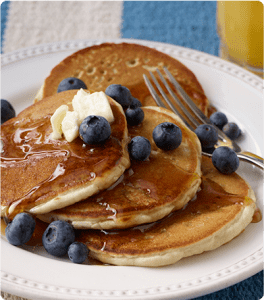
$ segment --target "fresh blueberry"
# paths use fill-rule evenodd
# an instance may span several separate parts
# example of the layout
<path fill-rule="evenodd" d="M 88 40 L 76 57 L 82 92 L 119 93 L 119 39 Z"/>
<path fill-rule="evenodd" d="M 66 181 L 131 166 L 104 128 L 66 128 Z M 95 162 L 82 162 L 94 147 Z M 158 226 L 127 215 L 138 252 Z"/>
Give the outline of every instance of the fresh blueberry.
<path fill-rule="evenodd" d="M 68 250 L 68 247 L 74 242 L 75 238 L 75 234 L 73 226 L 67 222 L 62 220 L 58 220 L 49 224 L 49 225 L 46 229 L 42 237 L 42 241 L 43 245 L 46 250 L 46 251 L 52 255 L 60 257 L 66 254 Z"/>
<path fill-rule="evenodd" d="M 136 98 L 132 96 L 131 97 L 131 102 L 130 106 L 134 105 L 132 106 L 136 107 L 142 107 L 142 103 Z"/>
<path fill-rule="evenodd" d="M 212 123 L 213 124 L 218 127 L 218 128 L 222 130 L 223 126 L 227 124 L 228 122 L 228 120 L 225 114 L 221 112 L 216 112 L 214 113 L 210 116 L 210 120 Z"/>
<path fill-rule="evenodd" d="M 23 245 L 29 241 L 35 229 L 36 224 L 35 220 L 30 214 L 26 213 L 18 213 L 14 218 L 7 226 L 5 230 L 6 237 L 10 244 L 17 246 Z"/>
<path fill-rule="evenodd" d="M 140 136 L 137 136 L 133 138 L 128 145 L 128 149 L 130 154 L 130 157 L 135 160 L 144 161 L 148 158 L 151 152 L 151 145 L 149 141 L 149 140 L 144 137 Z"/>
<path fill-rule="evenodd" d="M 110 97 L 117 101 L 123 108 L 127 108 L 131 103 L 132 99 L 130 98 L 132 97 L 130 92 L 128 88 L 119 84 L 112 84 L 106 88 L 105 93 L 106 94 Z"/>
<path fill-rule="evenodd" d="M 126 111 L 125 113 L 127 122 L 130 126 L 133 126 L 138 125 L 143 121 L 144 117 L 144 112 L 141 107 L 136 107 L 132 105 L 130 105 Z"/>
<path fill-rule="evenodd" d="M 111 127 L 109 123 L 104 117 L 100 116 L 90 115 L 84 119 L 79 128 L 79 132 L 80 136 L 85 143 L 90 144 L 96 144 L 101 143 L 108 139 L 110 137 L 111 133 Z"/>
<path fill-rule="evenodd" d="M 14 109 L 10 102 L 4 99 L 1 99 L 1 124 L 2 124 L 8 120 L 16 116 L 15 110 Z"/>
<path fill-rule="evenodd" d="M 239 160 L 236 153 L 230 148 L 225 146 L 223 146 L 215 149 L 212 155 L 212 162 L 216 169 L 220 171 L 221 173 L 226 174 L 230 174 L 234 172 L 238 169 L 239 165 Z"/>
<path fill-rule="evenodd" d="M 155 127 L 152 134 L 155 144 L 161 149 L 166 151 L 176 149 L 181 144 L 182 140 L 182 133 L 180 128 L 176 125 L 170 122 L 165 122 L 160 124 Z"/>
<path fill-rule="evenodd" d="M 83 243 L 79 242 L 75 242 L 71 244 L 68 249 L 68 255 L 70 259 L 73 263 L 77 263 L 79 264 L 83 263 L 86 259 L 88 255 L 88 251 L 89 253 L 87 246 Z"/>
<path fill-rule="evenodd" d="M 203 149 L 212 148 L 217 143 L 218 139 L 218 135 L 217 131 L 213 126 L 205 124 L 201 125 L 199 125 L 195 130 L 195 132 L 201 143 Z"/>
<path fill-rule="evenodd" d="M 212 154 L 214 152 L 215 148 L 216 147 L 213 147 L 209 148 L 202 148 L 202 151 L 206 153 Z"/>
<path fill-rule="evenodd" d="M 58 93 L 64 91 L 78 89 L 84 88 L 82 89 L 87 89 L 87 87 L 85 83 L 81 80 L 77 78 L 73 77 L 69 77 L 61 81 L 58 87 L 57 92 Z"/>
<path fill-rule="evenodd" d="M 228 123 L 223 127 L 223 132 L 232 140 L 236 140 L 234 139 L 238 138 L 241 133 L 241 131 L 237 124 L 232 122 Z"/>

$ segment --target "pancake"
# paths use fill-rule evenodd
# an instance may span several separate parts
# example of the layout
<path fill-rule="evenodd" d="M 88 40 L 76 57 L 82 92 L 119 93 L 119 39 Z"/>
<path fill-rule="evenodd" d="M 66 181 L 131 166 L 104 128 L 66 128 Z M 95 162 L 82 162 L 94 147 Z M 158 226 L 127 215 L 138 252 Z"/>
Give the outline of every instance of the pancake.
<path fill-rule="evenodd" d="M 172 213 L 162 220 L 152 223 L 128 229 L 107 231 L 105 230 L 76 230 L 76 237 L 77 240 L 85 243 L 89 249 L 91 257 L 108 264 L 141 266 L 154 267 L 167 265 L 175 263 L 184 257 L 199 254 L 205 251 L 213 250 L 230 241 L 242 232 L 252 220 L 256 207 L 254 194 L 248 183 L 235 173 L 228 175 L 221 174 L 214 168 L 209 158 L 203 156 L 202 165 L 203 177 L 201 189 L 197 194 L 197 197 L 188 203 L 186 207 L 181 210 Z"/>
<path fill-rule="evenodd" d="M 3 145 L 1 161 L 1 198 L 2 204 L 1 215 L 6 214 L 11 218 L 17 213 L 25 211 L 35 214 L 44 213 L 70 205 L 86 198 L 112 185 L 130 165 L 129 155 L 127 151 L 128 135 L 126 119 L 122 108 L 114 99 L 108 98 L 115 119 L 111 126 L 112 132 L 110 138 L 100 145 L 87 145 L 78 137 L 70 143 L 63 138 L 58 140 L 51 139 L 52 128 L 50 119 L 56 109 L 66 103 L 72 111 L 71 101 L 78 90 L 72 90 L 53 95 L 27 108 L 16 117 L 4 123 L 1 127 L 1 141 Z"/>
<path fill-rule="evenodd" d="M 178 81 L 196 104 L 207 116 L 209 103 L 199 82 L 194 74 L 189 69 L 176 59 L 152 48 L 136 44 L 124 43 L 117 44 L 111 43 L 106 43 L 99 45 L 91 46 L 76 52 L 63 60 L 51 70 L 50 74 L 45 80 L 35 99 L 37 101 L 57 93 L 57 89 L 60 82 L 64 79 L 70 77 L 75 77 L 81 79 L 87 86 L 88 90 L 103 91 L 111 84 L 120 84 L 125 86 L 130 89 L 132 96 L 138 98 L 144 106 L 156 106 L 156 103 L 150 95 L 143 79 L 143 74 L 148 75 L 150 70 L 154 72 L 157 68 L 161 70 L 165 66 Z"/>
<path fill-rule="evenodd" d="M 43 221 L 49 222 L 59 219 L 70 221 L 75 228 L 95 228 L 100 229 L 121 228 L 125 228 L 158 220 L 164 217 L 173 211 L 182 208 L 188 201 L 194 197 L 201 182 L 201 148 L 200 143 L 196 135 L 186 127 L 178 117 L 167 109 L 156 107 L 142 107 L 145 115 L 143 122 L 137 126 L 129 126 L 128 128 L 130 137 L 139 136 L 143 136 L 149 139 L 152 149 L 149 159 L 143 162 L 131 161 L 131 166 L 112 187 L 76 204 L 38 216 Z M 169 151 L 164 151 L 158 148 L 153 141 L 152 134 L 154 127 L 163 122 L 172 122 L 180 127 L 182 132 L 182 143 L 177 149 Z"/>

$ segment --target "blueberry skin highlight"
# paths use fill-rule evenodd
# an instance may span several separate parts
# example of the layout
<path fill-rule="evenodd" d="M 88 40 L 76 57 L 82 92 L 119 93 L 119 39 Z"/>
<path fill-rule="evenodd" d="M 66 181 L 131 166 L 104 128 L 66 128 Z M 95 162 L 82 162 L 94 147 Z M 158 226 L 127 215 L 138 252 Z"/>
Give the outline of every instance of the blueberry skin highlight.
<path fill-rule="evenodd" d="M 227 124 L 228 122 L 228 120 L 225 114 L 221 112 L 216 112 L 214 113 L 210 116 L 210 120 L 212 123 L 213 124 L 218 127 L 218 128 L 222 130 L 223 126 Z"/>
<path fill-rule="evenodd" d="M 105 94 L 112 98 L 120 104 L 123 108 L 127 108 L 131 103 L 132 101 L 132 97 L 130 92 L 128 88 L 119 84 L 112 84 L 107 87 L 105 91 Z"/>
<path fill-rule="evenodd" d="M 237 139 L 240 135 L 241 134 L 241 130 L 240 129 L 236 123 L 230 122 L 231 123 L 227 123 L 223 128 L 223 132 L 232 140 L 233 140 Z"/>
<path fill-rule="evenodd" d="M 84 88 L 82 89 L 87 89 L 87 87 L 85 83 L 81 80 L 77 78 L 73 77 L 69 77 L 61 81 L 58 87 L 57 92 L 58 93 L 69 90 L 79 89 Z"/>
<path fill-rule="evenodd" d="M 79 264 L 83 263 L 86 259 L 88 255 L 89 252 L 87 247 L 84 243 L 78 242 L 74 242 L 69 246 L 68 250 L 68 254 L 69 258 L 73 263 L 77 263 Z"/>
<path fill-rule="evenodd" d="M 140 136 L 137 136 L 133 138 L 128 145 L 128 149 L 131 159 L 142 161 L 144 161 L 149 158 L 151 151 L 151 145 L 149 141 L 149 140 L 144 137 Z"/>
<path fill-rule="evenodd" d="M 90 115 L 84 119 L 79 128 L 79 133 L 82 140 L 87 144 L 97 144 L 102 143 L 110 137 L 111 133 L 111 127 L 109 123 L 104 117 L 100 116 Z"/>
<path fill-rule="evenodd" d="M 30 214 L 26 213 L 20 213 L 15 216 L 11 223 L 8 224 L 5 230 L 5 234 L 7 239 L 10 244 L 17 246 L 23 245 L 29 241 L 35 229 L 36 224 L 35 220 Z"/>
<path fill-rule="evenodd" d="M 216 169 L 222 173 L 225 174 L 230 174 L 234 172 L 238 169 L 239 165 L 239 158 L 238 158 L 236 153 L 231 149 L 229 147 L 223 146 L 224 147 L 219 147 L 215 149 L 212 155 L 212 162 Z"/>
<path fill-rule="evenodd" d="M 126 118 L 128 125 L 133 126 L 139 125 L 144 119 L 144 111 L 140 108 L 142 107 L 136 107 L 132 105 L 131 104 L 125 112 Z"/>
<path fill-rule="evenodd" d="M 2 124 L 12 118 L 16 116 L 16 113 L 14 108 L 9 101 L 5 100 L 6 99 L 1 99 L 1 124 Z"/>
<path fill-rule="evenodd" d="M 180 128 L 176 125 L 172 123 L 168 122 L 165 122 L 160 124 L 155 127 L 152 134 L 153 138 L 154 141 L 158 148 L 159 148 L 166 151 L 171 150 L 178 148 L 182 141 L 182 133 Z"/>
<path fill-rule="evenodd" d="M 68 248 L 75 240 L 75 234 L 73 226 L 67 222 L 62 220 L 58 220 L 51 223 L 49 225 L 46 229 L 42 237 L 42 241 L 43 245 L 47 252 L 54 256 L 60 257 L 66 254 L 68 250 Z"/>
<path fill-rule="evenodd" d="M 195 132 L 201 143 L 202 148 L 204 149 L 209 148 L 213 148 L 216 144 L 218 140 L 218 134 L 216 129 L 211 125 L 203 124 L 204 125 L 200 125 L 195 129 L 194 133 Z"/>

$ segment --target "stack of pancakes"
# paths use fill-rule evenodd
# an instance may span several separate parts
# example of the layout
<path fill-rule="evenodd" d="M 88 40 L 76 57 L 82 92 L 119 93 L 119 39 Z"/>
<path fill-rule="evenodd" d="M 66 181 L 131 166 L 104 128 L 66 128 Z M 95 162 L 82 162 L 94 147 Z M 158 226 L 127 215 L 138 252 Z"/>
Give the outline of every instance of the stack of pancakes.
<path fill-rule="evenodd" d="M 209 104 L 200 85 L 194 75 L 178 61 L 153 49 L 133 44 L 103 44 L 84 49 L 68 57 L 52 70 L 50 75 L 45 81 L 34 104 L 12 119 L 2 125 L 2 175 L 1 179 L 2 197 L 2 214 L 12 219 L 17 213 L 25 211 L 48 223 L 58 219 L 69 221 L 76 229 L 76 239 L 85 243 L 90 250 L 90 255 L 103 262 L 117 265 L 160 266 L 172 264 L 184 257 L 214 249 L 229 241 L 242 232 L 252 220 L 256 207 L 254 193 L 248 184 L 236 174 L 223 175 L 214 168 L 209 158 L 202 158 L 200 142 L 195 134 L 187 128 L 179 118 L 169 110 L 154 106 L 142 78 L 142 74 L 154 69 L 166 66 L 178 79 L 195 102 L 207 113 Z M 71 101 L 78 90 L 56 93 L 57 87 L 61 80 L 72 76 L 80 78 L 84 81 L 89 89 L 96 91 L 104 90 L 111 83 L 126 85 L 131 91 L 132 95 L 143 103 L 144 119 L 140 125 L 128 127 L 122 107 L 112 99 L 108 97 L 115 119 L 111 125 L 112 135 L 103 145 L 86 145 L 79 137 L 70 143 L 63 138 L 59 140 L 52 140 L 50 118 L 59 105 L 66 104 L 71 110 Z M 152 137 L 153 129 L 162 122 L 172 122 L 182 129 L 182 143 L 176 150 L 164 151 L 156 147 Z M 149 139 L 152 149 L 149 159 L 143 162 L 130 160 L 127 145 L 133 136 L 143 136 Z"/>

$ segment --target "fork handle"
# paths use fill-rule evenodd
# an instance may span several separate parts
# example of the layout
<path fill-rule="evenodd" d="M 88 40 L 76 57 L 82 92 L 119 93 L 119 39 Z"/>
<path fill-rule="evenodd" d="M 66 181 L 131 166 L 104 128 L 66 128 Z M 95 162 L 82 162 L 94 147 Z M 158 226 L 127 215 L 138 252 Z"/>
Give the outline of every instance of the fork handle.
<path fill-rule="evenodd" d="M 253 164 L 262 169 L 264 169 L 264 162 L 263 158 L 257 155 L 250 152 L 244 151 L 237 153 L 237 156 L 243 161 L 245 161 Z"/>

